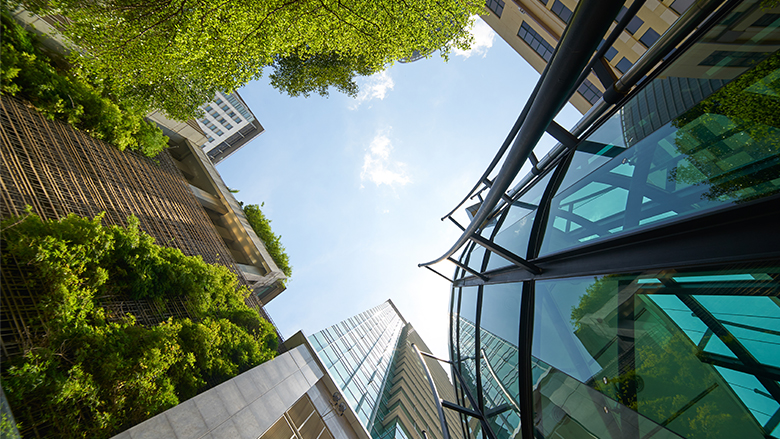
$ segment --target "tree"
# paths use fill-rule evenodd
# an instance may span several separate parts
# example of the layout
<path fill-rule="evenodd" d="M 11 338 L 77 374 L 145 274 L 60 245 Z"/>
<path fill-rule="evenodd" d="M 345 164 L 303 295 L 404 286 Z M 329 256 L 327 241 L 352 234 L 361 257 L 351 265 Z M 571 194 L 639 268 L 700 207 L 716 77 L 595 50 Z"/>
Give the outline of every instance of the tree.
<path fill-rule="evenodd" d="M 260 76 L 263 68 L 281 61 L 287 67 L 301 60 L 305 68 L 331 56 L 340 61 L 359 60 L 359 66 L 377 72 L 396 61 L 412 55 L 415 50 L 426 53 L 438 47 L 446 57 L 451 47 L 468 48 L 472 39 L 468 31 L 473 15 L 484 12 L 484 2 L 469 0 L 383 0 L 369 1 L 347 0 L 225 0 L 217 2 L 204 2 L 197 0 L 49 0 L 42 7 L 37 0 L 21 0 L 26 7 L 41 13 L 61 13 L 72 22 L 63 31 L 81 49 L 77 61 L 91 74 L 111 79 L 114 89 L 128 99 L 163 109 L 172 118 L 185 119 L 197 114 L 198 105 L 213 98 L 216 91 L 231 91 Z M 363 69 L 346 67 L 359 74 Z M 285 77 L 283 68 L 277 76 Z"/>
<path fill-rule="evenodd" d="M 0 54 L 0 93 L 26 99 L 44 116 L 50 119 L 60 119 L 96 138 L 111 144 L 121 150 L 128 148 L 139 152 L 152 158 L 167 147 L 168 139 L 156 125 L 144 120 L 146 110 L 125 106 L 109 97 L 103 87 L 60 67 L 45 51 L 41 50 L 37 38 L 17 24 L 11 16 L 4 12 L 0 15 L 2 39 Z"/>
<path fill-rule="evenodd" d="M 771 183 L 778 170 L 767 158 L 778 155 L 780 146 L 776 140 L 780 122 L 780 84 L 775 75 L 780 67 L 780 53 L 775 53 L 730 82 L 683 114 L 671 121 L 671 125 L 676 128 L 675 143 L 678 152 L 685 154 L 685 158 L 670 174 L 669 179 L 679 184 L 699 185 L 706 186 L 706 191 L 702 191 L 702 199 L 715 201 L 728 199 L 744 202 L 768 196 L 777 191 L 777 187 Z M 739 159 L 729 169 L 722 168 L 723 163 L 739 153 Z M 707 129 L 701 129 L 707 126 L 716 126 L 724 130 L 716 136 Z M 728 143 L 728 148 L 722 147 L 720 142 Z"/>
<path fill-rule="evenodd" d="M 329 96 L 329 87 L 334 87 L 339 91 L 355 98 L 358 92 L 358 87 L 354 80 L 354 76 L 369 76 L 377 71 L 367 64 L 364 57 L 351 57 L 332 52 L 331 53 L 314 55 L 307 58 L 295 55 L 284 57 L 277 57 L 272 65 L 274 71 L 269 77 L 272 86 L 294 97 L 302 95 L 307 98 L 311 93 L 316 93 L 322 96 Z"/>

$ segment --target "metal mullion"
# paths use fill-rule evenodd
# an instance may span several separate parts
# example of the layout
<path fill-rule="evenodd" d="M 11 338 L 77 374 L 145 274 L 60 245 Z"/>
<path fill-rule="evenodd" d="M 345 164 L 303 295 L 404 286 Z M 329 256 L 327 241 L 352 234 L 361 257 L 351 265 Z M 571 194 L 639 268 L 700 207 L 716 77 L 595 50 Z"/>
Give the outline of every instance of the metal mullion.
<path fill-rule="evenodd" d="M 480 370 L 479 353 L 481 350 L 481 316 L 484 288 L 483 286 L 479 286 L 476 307 L 475 327 L 474 360 L 474 370 L 476 383 L 477 397 L 477 405 L 474 405 L 474 401 L 471 402 L 475 409 L 484 412 L 484 403 Z"/>
<path fill-rule="evenodd" d="M 419 349 L 413 342 L 411 345 L 415 352 L 423 368 L 434 398 L 434 403 L 437 409 L 438 417 L 441 425 L 443 438 L 448 439 L 450 438 L 448 426 L 443 410 L 442 404 L 442 400 L 439 395 L 434 381 Z"/>
<path fill-rule="evenodd" d="M 578 3 L 571 22 L 566 28 L 545 73 L 538 82 L 539 86 L 538 94 L 545 98 L 529 100 L 524 109 L 527 115 L 510 148 L 487 196 L 463 234 L 456 241 L 443 255 L 433 260 L 418 265 L 430 265 L 440 262 L 450 256 L 468 240 L 506 195 L 506 190 L 513 181 L 544 133 L 546 128 L 567 101 L 569 92 L 574 88 L 574 83 L 596 49 L 598 42 L 608 31 L 622 4 L 620 1 L 583 0 Z"/>
<path fill-rule="evenodd" d="M 473 235 L 468 238 L 492 252 L 497 254 L 517 266 L 523 268 L 532 273 L 537 274 L 541 274 L 542 270 L 534 264 L 527 261 L 523 258 L 499 245 L 484 238 L 478 235 Z"/>
<path fill-rule="evenodd" d="M 548 172 L 553 172 L 537 208 L 529 239 L 526 257 L 529 259 L 533 259 L 537 257 L 542 243 L 544 226 L 546 226 L 549 214 L 551 202 L 569 167 L 576 149 L 570 151 L 563 161 L 561 161 L 555 169 Z"/>
<path fill-rule="evenodd" d="M 453 280 L 449 278 L 430 267 L 429 266 L 425 266 L 425 267 L 434 273 L 440 276 L 449 282 L 453 283 Z M 457 268 L 456 270 L 456 278 L 457 276 Z"/>
<path fill-rule="evenodd" d="M 571 98 L 593 69 L 596 63 L 601 61 L 608 50 L 611 47 L 645 2 L 645 0 L 635 0 L 627 10 L 623 17 L 617 23 L 612 32 L 606 37 L 602 46 L 594 55 L 577 80 L 575 88 L 569 96 Z M 608 85 L 603 83 L 602 84 L 606 89 Z"/>
<path fill-rule="evenodd" d="M 456 372 L 455 375 L 464 393 L 467 397 L 472 407 L 477 407 L 477 402 L 469 390 L 461 374 Z M 487 436 L 492 439 L 495 439 L 495 435 L 485 419 L 483 410 L 477 409 L 479 416 L 477 417 L 480 421 L 484 432 L 486 432 Z M 426 352 L 427 353 L 420 353 L 421 357 L 425 356 L 440 362 L 451 363 L 450 361 L 444 360 L 436 357 L 431 354 Z M 481 387 L 477 389 L 481 392 Z"/>
<path fill-rule="evenodd" d="M 518 343 L 519 404 L 520 412 L 522 437 L 529 439 L 534 437 L 534 429 L 532 373 L 532 363 L 531 365 L 535 298 L 535 281 L 523 282 L 523 293 L 521 297 L 521 304 L 518 334 L 519 338 Z"/>
<path fill-rule="evenodd" d="M 465 271 L 473 275 L 478 277 L 484 281 L 488 281 L 488 277 L 484 276 L 478 271 L 474 270 L 452 258 L 451 256 L 446 259 L 451 262 Z M 486 260 L 489 255 L 487 252 L 483 258 L 483 261 Z M 430 267 L 425 266 L 429 269 Z"/>
<path fill-rule="evenodd" d="M 579 139 L 571 133 L 556 122 L 552 120 L 546 129 L 547 133 L 557 140 L 567 148 L 571 149 L 575 147 L 579 143 Z M 532 165 L 534 160 L 531 159 Z"/>

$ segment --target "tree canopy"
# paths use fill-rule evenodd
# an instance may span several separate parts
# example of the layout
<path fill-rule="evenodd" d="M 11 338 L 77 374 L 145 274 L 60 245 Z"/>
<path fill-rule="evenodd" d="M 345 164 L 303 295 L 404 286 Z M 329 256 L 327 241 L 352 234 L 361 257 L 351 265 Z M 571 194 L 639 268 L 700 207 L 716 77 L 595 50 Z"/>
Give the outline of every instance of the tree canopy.
<path fill-rule="evenodd" d="M 26 7 L 40 13 L 61 13 L 72 23 L 64 29 L 65 34 L 81 48 L 79 61 L 90 73 L 111 79 L 116 90 L 129 99 L 144 101 L 178 119 L 185 119 L 197 114 L 197 106 L 212 99 L 216 91 L 231 91 L 260 76 L 263 68 L 287 60 L 293 63 L 330 57 L 342 63 L 334 71 L 344 71 L 343 63 L 349 62 L 353 73 L 380 71 L 395 61 L 411 56 L 416 49 L 423 54 L 440 48 L 444 57 L 452 47 L 467 48 L 472 40 L 468 30 L 474 14 L 484 13 L 484 2 L 467 0 L 316 0 L 222 0 L 214 3 L 195 0 L 108 0 L 97 2 L 89 0 L 21 0 Z M 340 88 L 341 78 L 328 74 L 324 80 Z M 287 82 L 277 81 L 276 86 L 285 86 Z"/>
<path fill-rule="evenodd" d="M 128 148 L 139 152 L 151 158 L 167 147 L 168 139 L 156 125 L 144 120 L 146 111 L 142 108 L 124 105 L 116 99 L 112 99 L 111 93 L 102 86 L 60 66 L 45 52 L 40 49 L 38 39 L 19 25 L 4 11 L 0 16 L 2 40 L 0 47 L 0 93 L 22 98 L 30 102 L 41 114 L 50 119 L 60 119 L 96 138 L 111 144 L 121 150 Z"/>

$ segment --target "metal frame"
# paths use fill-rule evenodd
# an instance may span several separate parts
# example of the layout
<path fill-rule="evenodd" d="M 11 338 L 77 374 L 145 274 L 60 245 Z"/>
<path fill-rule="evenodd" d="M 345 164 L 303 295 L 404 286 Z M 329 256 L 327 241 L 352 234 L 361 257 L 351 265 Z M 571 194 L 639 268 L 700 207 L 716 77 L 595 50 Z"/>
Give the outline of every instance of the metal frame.
<path fill-rule="evenodd" d="M 465 245 L 472 245 L 460 258 L 468 260 L 475 243 L 486 249 L 481 270 L 457 270 L 453 287 L 478 287 L 475 349 L 484 357 L 480 349 L 480 310 L 484 285 L 523 281 L 519 335 L 519 353 L 520 393 L 518 402 L 523 437 L 530 438 L 539 434 L 534 428 L 531 354 L 536 280 L 603 274 L 624 273 L 668 268 L 691 269 L 722 267 L 728 264 L 780 259 L 780 235 L 776 231 L 777 219 L 780 215 L 780 195 L 678 218 L 649 227 L 539 257 L 541 242 L 553 197 L 569 166 L 576 146 L 648 83 L 647 78 L 653 78 L 740 4 L 739 0 L 703 0 L 697 2 L 620 78 L 613 81 L 604 96 L 573 129 L 567 130 L 537 114 L 533 103 L 527 104 L 513 131 L 517 136 L 502 168 L 492 182 L 487 177 L 494 168 L 494 162 L 465 200 L 443 218 L 449 218 L 464 232 L 452 248 L 440 258 L 421 265 L 427 267 L 445 259 Z M 780 368 L 759 363 L 731 333 L 724 322 L 715 318 L 691 296 L 685 295 L 685 286 L 670 281 L 660 293 L 677 295 L 708 328 L 706 338 L 717 335 L 738 359 L 704 352 L 700 347 L 699 358 L 703 362 L 754 375 L 769 392 L 766 396 L 780 401 Z M 517 255 L 492 242 L 512 203 L 546 172 L 554 171 L 540 202 L 532 228 L 527 255 Z M 633 355 L 634 302 L 628 285 L 622 285 L 620 331 L 614 342 L 621 346 L 622 366 L 628 367 Z M 595 71 L 604 53 L 644 2 L 638 0 L 630 8 L 602 48 L 593 57 L 574 83 L 579 84 L 591 71 Z M 566 35 L 577 22 L 577 13 L 552 58 L 531 98 L 557 99 L 558 95 L 548 98 L 545 81 L 559 73 L 555 58 L 567 53 L 563 48 Z M 540 161 L 526 142 L 536 134 L 541 127 L 561 143 Z M 464 228 L 450 217 L 469 197 L 479 196 L 481 205 L 468 226 Z M 534 168 L 509 192 L 504 184 L 519 159 L 530 161 Z M 663 428 L 716 388 L 711 386 L 657 427 Z M 495 253 L 511 262 L 510 266 L 486 271 L 489 253 Z M 499 221 L 489 239 L 477 233 L 490 218 Z M 763 427 L 768 435 L 780 422 L 780 409 Z M 629 404 L 636 399 L 636 387 L 628 386 L 620 391 Z M 765 286 L 751 295 L 770 295 L 777 292 L 773 286 Z M 475 378 L 482 403 L 481 368 L 477 367 Z M 506 141 L 493 162 L 507 150 Z M 452 359 L 458 359 L 460 354 L 452 348 Z M 572 83 L 563 81 L 560 87 L 564 88 Z M 487 188 L 491 189 L 483 199 L 482 192 Z M 488 361 L 488 372 L 495 376 Z M 743 329 L 769 331 L 750 327 Z"/>
<path fill-rule="evenodd" d="M 496 435 L 492 431 L 481 408 L 475 410 L 467 408 L 452 402 L 444 400 L 440 398 L 434 382 L 428 367 L 423 358 L 423 356 L 433 359 L 437 361 L 446 363 L 453 366 L 451 361 L 438 358 L 427 352 L 421 352 L 415 344 L 411 344 L 414 349 L 427 377 L 437 410 L 442 429 L 444 439 L 450 439 L 449 430 L 446 420 L 444 416 L 443 408 L 447 408 L 472 417 L 479 419 L 483 430 L 489 439 L 497 439 Z M 479 407 L 476 401 L 466 385 L 462 377 L 455 367 L 452 367 L 453 372 L 472 407 Z"/>
<path fill-rule="evenodd" d="M 598 44 L 606 33 L 620 9 L 622 2 L 614 1 L 583 0 L 579 2 L 570 24 L 566 28 L 546 71 L 537 84 L 538 90 L 537 95 L 545 98 L 529 100 L 523 111 L 526 115 L 522 121 L 512 146 L 507 153 L 501 169 L 495 178 L 488 194 L 469 225 L 450 250 L 435 260 L 418 266 L 427 266 L 440 262 L 449 257 L 474 235 L 496 206 L 506 195 L 506 191 L 553 119 L 566 102 L 570 92 L 575 88 L 575 82 L 589 61 Z"/>

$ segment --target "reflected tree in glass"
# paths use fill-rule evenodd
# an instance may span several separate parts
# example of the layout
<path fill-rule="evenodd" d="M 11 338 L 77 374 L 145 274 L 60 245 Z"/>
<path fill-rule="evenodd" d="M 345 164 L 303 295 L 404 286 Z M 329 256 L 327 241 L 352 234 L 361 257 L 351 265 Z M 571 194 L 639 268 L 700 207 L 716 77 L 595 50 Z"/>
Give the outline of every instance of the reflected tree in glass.
<path fill-rule="evenodd" d="M 709 189 L 702 194 L 702 199 L 723 201 L 731 199 L 741 202 L 753 200 L 777 192 L 779 185 L 775 181 L 777 174 L 777 156 L 780 151 L 780 70 L 780 53 L 776 52 L 754 68 L 734 80 L 672 122 L 672 126 L 678 128 L 674 141 L 677 150 L 686 156 L 669 174 L 669 179 L 679 185 L 708 185 Z"/>

